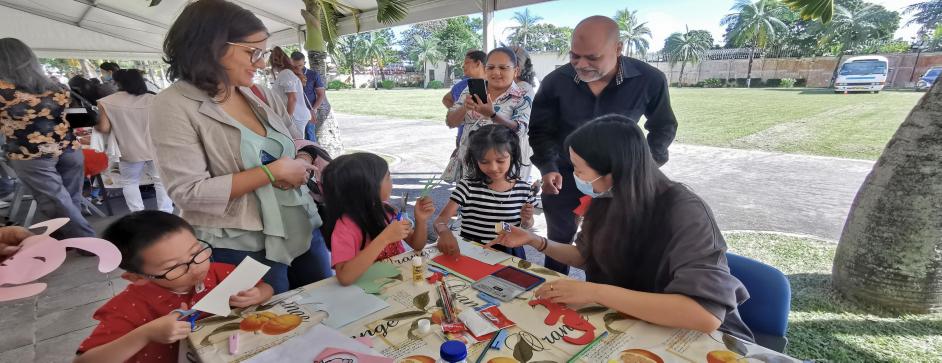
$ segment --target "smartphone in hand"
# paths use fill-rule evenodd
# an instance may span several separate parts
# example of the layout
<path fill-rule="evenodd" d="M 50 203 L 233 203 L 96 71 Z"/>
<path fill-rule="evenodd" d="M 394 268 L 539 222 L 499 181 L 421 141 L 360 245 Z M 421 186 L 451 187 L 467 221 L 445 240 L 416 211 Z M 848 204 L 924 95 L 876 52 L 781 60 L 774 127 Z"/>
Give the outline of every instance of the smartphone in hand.
<path fill-rule="evenodd" d="M 477 96 L 481 103 L 488 103 L 487 91 L 486 88 L 487 84 L 486 80 L 478 78 L 468 78 L 467 82 L 469 93 L 472 97 Z"/>

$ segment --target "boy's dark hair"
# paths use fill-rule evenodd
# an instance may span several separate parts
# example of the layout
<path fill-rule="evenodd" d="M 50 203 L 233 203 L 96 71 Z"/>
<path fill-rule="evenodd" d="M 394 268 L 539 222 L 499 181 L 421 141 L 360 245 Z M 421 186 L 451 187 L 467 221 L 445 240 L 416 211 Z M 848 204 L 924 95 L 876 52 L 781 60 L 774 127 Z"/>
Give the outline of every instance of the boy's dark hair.
<path fill-rule="evenodd" d="M 100 69 L 108 71 L 113 72 L 117 71 L 121 69 L 120 67 L 117 63 L 111 62 L 102 62 L 99 67 Z"/>
<path fill-rule="evenodd" d="M 522 159 L 521 150 L 518 137 L 513 130 L 505 126 L 496 124 L 488 124 L 470 133 L 468 150 L 465 156 L 465 168 L 470 171 L 468 178 L 470 180 L 482 182 L 489 185 L 492 181 L 478 166 L 478 161 L 484 158 L 487 152 L 492 149 L 498 152 L 507 152 L 510 156 L 510 167 L 507 174 L 507 180 L 515 180 L 520 178 L 520 172 L 522 168 Z"/>
<path fill-rule="evenodd" d="M 376 238 L 385 228 L 389 221 L 388 214 L 394 210 L 378 198 L 383 181 L 388 171 L 388 164 L 383 158 L 374 154 L 361 152 L 340 156 L 333 160 L 322 172 L 322 185 L 327 213 L 324 222 L 324 237 L 327 247 L 331 249 L 331 236 L 338 220 L 345 215 L 349 218 L 361 229 L 363 241 L 361 249 L 365 248 L 367 239 Z"/>
<path fill-rule="evenodd" d="M 119 89 L 133 95 L 142 95 L 148 92 L 147 86 L 141 71 L 134 69 L 122 69 L 115 72 L 113 76 L 114 80 L 117 84 Z"/>
<path fill-rule="evenodd" d="M 304 54 L 302 52 L 298 51 L 293 51 L 290 56 L 291 59 L 296 61 L 299 60 L 305 60 L 306 58 Z"/>
<path fill-rule="evenodd" d="M 483 65 L 486 63 L 487 54 L 484 52 L 480 50 L 471 50 L 466 53 L 465 57 L 472 60 L 477 62 Z"/>
<path fill-rule="evenodd" d="M 171 234 L 182 231 L 194 233 L 193 227 L 183 219 L 173 214 L 154 210 L 144 210 L 129 214 L 119 219 L 107 227 L 101 237 L 117 246 L 122 256 L 122 260 L 119 267 L 127 271 L 141 273 L 140 268 L 142 264 L 139 253 L 143 250 Z"/>

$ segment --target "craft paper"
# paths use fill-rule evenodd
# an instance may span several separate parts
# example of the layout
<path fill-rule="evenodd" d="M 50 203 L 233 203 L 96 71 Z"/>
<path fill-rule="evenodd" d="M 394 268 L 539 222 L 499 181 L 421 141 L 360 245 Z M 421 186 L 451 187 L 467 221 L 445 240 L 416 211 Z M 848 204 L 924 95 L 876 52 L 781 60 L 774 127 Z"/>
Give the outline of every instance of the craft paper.
<path fill-rule="evenodd" d="M 370 266 L 368 270 L 355 282 L 355 285 L 360 287 L 364 291 L 369 294 L 379 294 L 384 285 L 394 282 L 393 278 L 398 277 L 401 281 L 401 272 L 398 267 L 386 262 L 377 262 Z"/>
<path fill-rule="evenodd" d="M 8 301 L 36 295 L 45 290 L 46 283 L 32 283 L 54 271 L 62 265 L 66 258 L 67 247 L 78 248 L 92 253 L 100 257 L 98 267 L 100 272 L 109 272 L 117 268 L 121 261 L 120 251 L 111 243 L 103 239 L 86 237 L 82 238 L 73 238 L 60 241 L 48 236 L 69 222 L 69 218 L 59 218 L 36 224 L 30 228 L 46 228 L 43 234 L 28 237 L 20 244 L 20 248 L 17 252 L 0 263 L 0 301 Z"/>
<path fill-rule="evenodd" d="M 433 259 L 433 262 L 453 272 L 468 278 L 473 281 L 477 281 L 488 275 L 501 269 L 506 266 L 500 265 L 491 265 L 464 255 L 454 256 L 439 255 Z"/>
<path fill-rule="evenodd" d="M 254 287 L 270 268 L 250 257 L 246 257 L 225 279 L 192 307 L 193 309 L 221 316 L 228 316 L 232 312 L 229 303 L 230 296 L 234 295 L 241 291 Z"/>
<path fill-rule="evenodd" d="M 381 356 L 362 354 L 364 353 L 351 352 L 342 349 L 332 348 L 327 348 L 319 355 L 314 359 L 314 363 L 328 363 L 341 362 L 364 363 L 391 363 L 395 361 L 393 359 Z"/>
<path fill-rule="evenodd" d="M 461 255 L 470 257 L 487 264 L 493 265 L 504 261 L 511 257 L 510 255 L 493 249 L 485 249 L 480 245 L 462 240 L 458 241 L 460 253 Z"/>
<path fill-rule="evenodd" d="M 340 349 L 351 352 L 374 355 L 380 355 L 375 350 L 355 340 L 340 332 L 322 324 L 318 324 L 312 327 L 304 333 L 294 337 L 251 358 L 246 362 L 311 362 L 328 348 Z"/>
<path fill-rule="evenodd" d="M 347 286 L 342 286 L 334 279 L 309 291 L 304 291 L 297 303 L 305 306 L 310 310 L 316 311 L 321 310 L 327 312 L 328 317 L 323 323 L 333 328 L 338 329 L 377 311 L 384 309 L 390 306 L 386 301 L 375 296 L 367 293 L 357 285 Z"/>

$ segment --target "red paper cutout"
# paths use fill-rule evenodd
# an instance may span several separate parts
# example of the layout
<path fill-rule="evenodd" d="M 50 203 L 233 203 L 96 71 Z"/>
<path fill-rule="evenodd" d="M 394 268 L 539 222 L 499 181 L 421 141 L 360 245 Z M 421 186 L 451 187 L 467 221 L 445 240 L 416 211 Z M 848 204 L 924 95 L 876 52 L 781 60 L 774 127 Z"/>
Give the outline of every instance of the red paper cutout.
<path fill-rule="evenodd" d="M 559 303 L 554 303 L 547 299 L 535 299 L 528 302 L 530 306 L 542 305 L 549 310 L 549 313 L 544 321 L 545 324 L 551 326 L 555 325 L 561 316 L 564 324 L 576 330 L 584 332 L 583 335 L 577 338 L 572 338 L 564 335 L 563 340 L 571 344 L 578 345 L 585 345 L 591 343 L 595 337 L 595 327 L 575 311 Z"/>
<path fill-rule="evenodd" d="M 471 279 L 477 281 L 505 267 L 499 264 L 491 265 L 469 257 L 461 255 L 455 256 L 439 255 L 432 260 L 447 269 Z"/>

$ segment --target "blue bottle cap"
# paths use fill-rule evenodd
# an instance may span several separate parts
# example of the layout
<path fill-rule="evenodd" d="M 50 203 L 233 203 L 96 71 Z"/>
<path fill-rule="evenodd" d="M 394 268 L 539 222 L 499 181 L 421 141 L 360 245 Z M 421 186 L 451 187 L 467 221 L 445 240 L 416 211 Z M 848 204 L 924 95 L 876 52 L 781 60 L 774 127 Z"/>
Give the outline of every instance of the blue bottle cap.
<path fill-rule="evenodd" d="M 458 341 L 453 340 L 449 340 L 442 344 L 440 348 L 440 358 L 448 362 L 458 362 L 467 359 L 467 350 L 464 344 Z"/>

